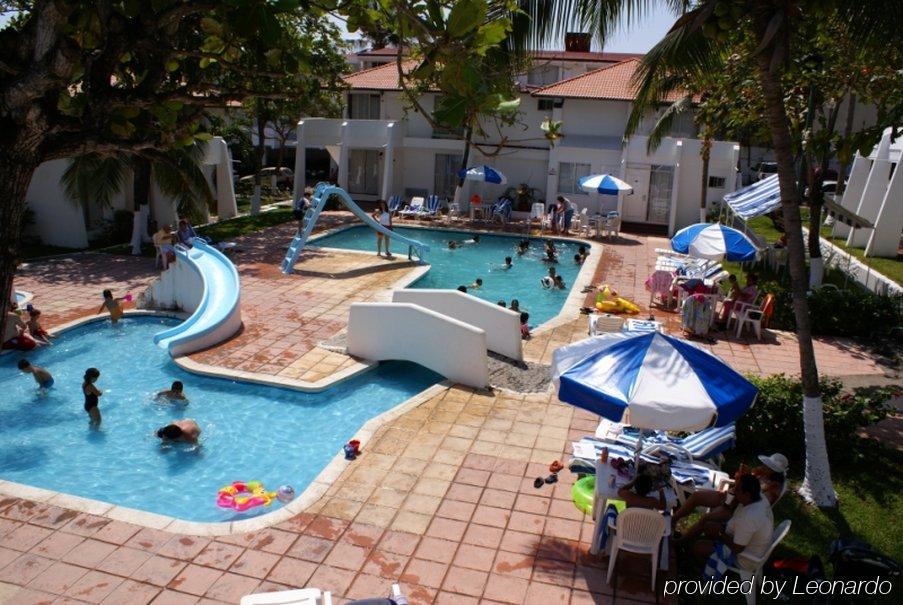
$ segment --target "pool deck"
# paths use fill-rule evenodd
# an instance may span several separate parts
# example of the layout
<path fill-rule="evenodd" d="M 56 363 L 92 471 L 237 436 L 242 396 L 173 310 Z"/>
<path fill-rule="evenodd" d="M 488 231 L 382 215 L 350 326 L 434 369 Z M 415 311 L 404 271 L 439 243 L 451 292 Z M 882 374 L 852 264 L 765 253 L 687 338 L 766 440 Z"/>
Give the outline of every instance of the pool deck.
<path fill-rule="evenodd" d="M 333 480 L 305 511 L 272 527 L 227 536 L 198 536 L 163 531 L 19 497 L 0 499 L 0 603 L 237 603 L 242 594 L 307 586 L 333 591 L 335 602 L 387 594 L 391 582 L 400 582 L 412 603 L 631 603 L 656 601 L 648 586 L 648 563 L 628 559 L 614 589 L 605 582 L 606 560 L 587 556 L 591 525 L 570 501 L 571 474 L 561 472 L 559 483 L 534 489 L 533 478 L 547 475 L 551 460 L 565 460 L 572 440 L 593 432 L 599 418 L 558 402 L 554 394 L 479 393 L 461 386 L 434 387 L 427 398 L 381 424 L 364 443 L 364 454 L 354 462 L 336 465 Z M 358 362 L 316 345 L 344 329 L 350 302 L 377 299 L 412 271 L 409 265 L 380 260 L 376 271 L 362 254 L 313 253 L 303 260 L 302 273 L 283 277 L 276 267 L 294 227 L 286 224 L 238 240 L 244 250 L 234 255 L 241 275 L 244 330 L 230 342 L 192 356 L 196 362 L 268 376 L 316 381 Z M 101 288 L 137 292 L 155 277 L 151 259 L 88 254 L 30 263 L 16 279 L 17 288 L 32 291 L 48 328 L 97 312 Z M 593 259 L 596 283 L 609 283 L 645 310 L 649 300 L 642 283 L 654 265 L 655 249 L 668 243 L 662 238 L 622 234 Z M 794 373 L 798 357 L 793 334 L 772 331 L 763 343 L 722 337 L 709 347 L 739 371 Z M 881 362 L 843 339 L 818 339 L 816 349 L 821 371 L 835 376 L 884 374 Z M 538 330 L 524 348 L 528 359 L 548 361 L 555 347 L 586 337 L 586 318 L 575 314 Z M 652 310 L 673 330 L 675 314 Z M 342 223 L 345 216 L 340 212 L 328 217 L 328 227 Z"/>

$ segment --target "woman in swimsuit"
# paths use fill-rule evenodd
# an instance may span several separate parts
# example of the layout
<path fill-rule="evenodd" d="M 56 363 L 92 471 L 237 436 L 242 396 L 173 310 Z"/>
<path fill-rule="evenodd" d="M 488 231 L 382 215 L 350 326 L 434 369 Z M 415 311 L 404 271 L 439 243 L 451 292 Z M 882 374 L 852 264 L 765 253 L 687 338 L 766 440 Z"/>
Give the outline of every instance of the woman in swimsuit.
<path fill-rule="evenodd" d="M 94 384 L 101 374 L 97 368 L 89 368 L 84 375 L 84 381 L 82 386 L 82 390 L 85 398 L 84 407 L 90 418 L 90 424 L 93 426 L 99 426 L 102 420 L 98 405 L 100 396 L 103 394 Z"/>
<path fill-rule="evenodd" d="M 377 203 L 377 207 L 372 216 L 382 226 L 389 230 L 393 229 L 391 214 L 385 201 L 379 200 Z M 391 260 L 392 256 L 389 250 L 390 238 L 382 233 L 377 232 L 377 255 L 381 257 L 383 241 L 385 242 L 386 258 Z"/>

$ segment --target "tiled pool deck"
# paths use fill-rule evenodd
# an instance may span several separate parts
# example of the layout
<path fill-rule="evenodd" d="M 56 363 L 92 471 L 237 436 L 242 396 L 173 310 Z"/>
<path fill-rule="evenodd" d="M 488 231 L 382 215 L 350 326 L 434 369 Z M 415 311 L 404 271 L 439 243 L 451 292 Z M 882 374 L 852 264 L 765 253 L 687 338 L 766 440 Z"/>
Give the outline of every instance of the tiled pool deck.
<path fill-rule="evenodd" d="M 484 394 L 452 386 L 382 426 L 365 446 L 365 454 L 346 468 L 323 497 L 303 513 L 276 526 L 246 534 L 210 538 L 169 533 L 17 498 L 0 500 L 0 603 L 236 603 L 244 593 L 310 585 L 332 591 L 336 601 L 386 594 L 391 582 L 400 582 L 413 603 L 629 603 L 653 601 L 645 564 L 620 577 L 614 590 L 605 583 L 604 561 L 586 555 L 590 525 L 570 502 L 571 475 L 562 472 L 559 483 L 534 489 L 533 478 L 547 475 L 550 461 L 565 458 L 570 441 L 593 431 L 598 418 L 558 402 L 554 395 Z M 405 275 L 411 267 L 384 263 L 377 272 L 361 272 L 362 255 L 333 255 L 306 260 L 302 275 L 282 276 L 275 267 L 293 227 L 285 225 L 241 239 L 245 251 L 235 255 L 242 277 L 245 330 L 230 343 L 193 356 L 197 362 L 264 374 L 312 381 L 349 366 L 354 360 L 316 348 L 316 343 L 343 329 L 349 302 L 377 296 Z M 16 287 L 34 292 L 48 327 L 96 312 L 99 290 L 138 291 L 155 275 L 150 259 L 81 255 L 32 264 L 17 278 Z M 595 275 L 645 308 L 649 300 L 641 285 L 654 263 L 654 249 L 667 243 L 664 239 L 626 235 L 607 246 Z M 774 333 L 764 344 L 721 338 L 710 348 L 739 370 L 759 372 L 794 371 L 797 349 L 791 334 Z M 820 340 L 816 346 L 822 372 L 839 375 L 881 374 L 882 366 L 863 352 L 840 340 Z M 529 359 L 547 361 L 555 347 L 585 337 L 586 318 L 578 317 L 539 332 L 525 347 Z M 653 310 L 673 327 L 672 315 Z"/>

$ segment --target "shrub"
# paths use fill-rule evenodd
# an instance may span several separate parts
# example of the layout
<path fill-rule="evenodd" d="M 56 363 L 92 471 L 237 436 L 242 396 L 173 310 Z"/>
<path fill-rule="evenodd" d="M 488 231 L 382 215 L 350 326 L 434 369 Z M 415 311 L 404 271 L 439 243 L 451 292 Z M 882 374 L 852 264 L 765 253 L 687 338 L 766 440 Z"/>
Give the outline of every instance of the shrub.
<path fill-rule="evenodd" d="M 801 460 L 805 453 L 803 421 L 803 397 L 801 382 L 796 378 L 779 374 L 765 377 L 749 376 L 750 381 L 758 387 L 759 393 L 756 403 L 737 423 L 738 450 L 751 455 L 780 451 L 792 459 Z M 893 394 L 893 388 L 879 388 L 844 394 L 841 381 L 822 377 L 821 387 L 824 415 L 825 436 L 829 452 L 855 452 L 857 430 L 886 418 L 889 411 L 886 404 Z"/>
<path fill-rule="evenodd" d="M 835 290 L 831 288 L 821 288 L 810 293 L 808 299 L 813 334 L 817 335 L 836 336 L 871 337 L 878 333 L 885 333 L 891 328 L 901 324 L 900 301 L 890 296 L 882 296 L 852 285 L 846 290 Z M 760 284 L 763 291 L 775 294 L 775 308 L 771 326 L 775 328 L 793 331 L 795 327 L 790 290 L 778 282 L 769 280 Z"/>

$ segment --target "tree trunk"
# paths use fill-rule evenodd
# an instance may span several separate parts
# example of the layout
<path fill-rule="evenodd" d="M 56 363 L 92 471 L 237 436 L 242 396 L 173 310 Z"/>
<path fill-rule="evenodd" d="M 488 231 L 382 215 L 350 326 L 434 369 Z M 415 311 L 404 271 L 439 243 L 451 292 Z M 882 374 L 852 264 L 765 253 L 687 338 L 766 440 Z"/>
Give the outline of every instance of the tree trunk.
<path fill-rule="evenodd" d="M 468 166 L 473 129 L 468 125 L 464 130 L 464 141 L 465 145 L 460 166 L 460 171 L 465 171 Z M 462 206 L 462 202 L 461 197 L 465 180 L 464 178 L 459 177 L 457 180 L 457 185 L 455 190 L 453 202 L 458 205 L 459 210 Z"/>
<path fill-rule="evenodd" d="M 262 101 L 258 100 L 256 106 L 257 121 L 256 121 L 258 141 L 255 168 L 254 183 L 254 188 L 251 202 L 250 215 L 258 215 L 261 210 L 261 192 L 262 176 L 261 172 L 265 163 L 266 118 Z"/>
<path fill-rule="evenodd" d="M 140 156 L 133 156 L 133 206 L 135 212 L 140 212 L 142 206 L 146 206 L 150 213 L 151 169 L 150 161 Z M 147 240 L 147 221 L 136 219 L 133 223 L 133 233 L 131 238 L 133 255 L 141 255 L 141 244 Z"/>
<path fill-rule="evenodd" d="M 703 140 L 701 153 L 702 163 L 701 189 L 700 200 L 700 223 L 706 222 L 707 198 L 710 159 L 712 142 L 711 138 L 707 136 Z"/>
<path fill-rule="evenodd" d="M 7 151 L 0 154 L 0 335 L 2 335 L 7 313 L 13 296 L 13 279 L 17 267 L 23 219 L 26 208 L 26 194 L 33 174 L 41 162 L 36 154 L 15 154 Z"/>
<path fill-rule="evenodd" d="M 855 109 L 856 101 L 856 97 L 854 93 L 850 93 L 843 135 L 843 140 L 849 141 L 852 133 Z M 845 189 L 845 174 L 848 166 L 848 162 L 842 161 L 839 166 L 838 176 L 835 197 L 842 196 Z"/>
<path fill-rule="evenodd" d="M 771 53 L 763 52 L 757 58 L 759 79 L 764 93 L 766 119 L 776 157 L 786 235 L 793 307 L 799 351 L 803 399 L 806 454 L 805 477 L 799 492 L 805 499 L 821 507 L 836 507 L 836 494 L 832 485 L 824 431 L 818 369 L 814 352 L 807 296 L 807 281 L 805 251 L 802 230 L 799 193 L 796 182 L 789 126 L 783 100 L 784 96 L 778 72 L 771 69 Z M 764 35 L 764 26 L 758 34 Z"/>

